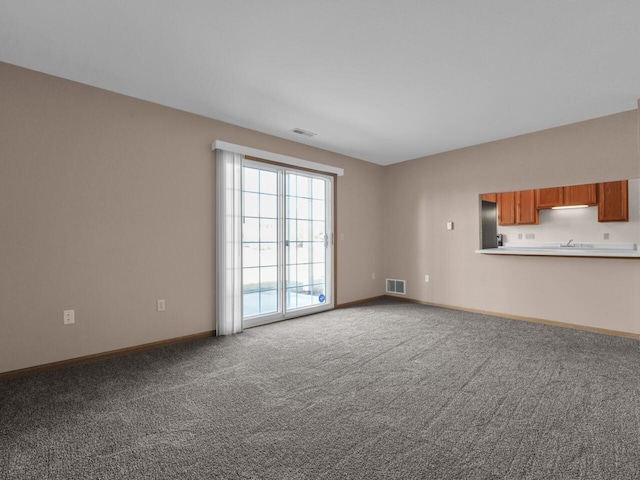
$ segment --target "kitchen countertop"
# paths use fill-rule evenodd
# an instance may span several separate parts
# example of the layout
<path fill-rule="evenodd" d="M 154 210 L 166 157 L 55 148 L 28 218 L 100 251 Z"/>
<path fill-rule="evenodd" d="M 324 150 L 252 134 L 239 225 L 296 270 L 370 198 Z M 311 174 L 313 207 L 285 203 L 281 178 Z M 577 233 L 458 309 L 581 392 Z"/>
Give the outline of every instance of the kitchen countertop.
<path fill-rule="evenodd" d="M 513 255 L 536 256 L 588 257 L 635 258 L 640 258 L 640 252 L 635 244 L 576 244 L 576 246 L 565 247 L 561 247 L 559 243 L 553 244 L 538 244 L 534 245 L 518 244 L 507 244 L 502 247 L 476 250 L 475 253 L 494 255 Z"/>

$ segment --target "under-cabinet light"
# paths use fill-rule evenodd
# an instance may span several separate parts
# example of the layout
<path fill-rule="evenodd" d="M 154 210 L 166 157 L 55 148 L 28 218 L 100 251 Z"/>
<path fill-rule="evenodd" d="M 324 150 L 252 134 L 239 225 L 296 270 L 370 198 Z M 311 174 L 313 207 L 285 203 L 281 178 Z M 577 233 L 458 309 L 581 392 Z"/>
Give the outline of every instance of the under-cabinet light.
<path fill-rule="evenodd" d="M 559 206 L 551 207 L 551 209 L 567 209 L 582 208 L 586 208 L 589 206 L 587 205 L 573 205 L 571 206 Z"/>

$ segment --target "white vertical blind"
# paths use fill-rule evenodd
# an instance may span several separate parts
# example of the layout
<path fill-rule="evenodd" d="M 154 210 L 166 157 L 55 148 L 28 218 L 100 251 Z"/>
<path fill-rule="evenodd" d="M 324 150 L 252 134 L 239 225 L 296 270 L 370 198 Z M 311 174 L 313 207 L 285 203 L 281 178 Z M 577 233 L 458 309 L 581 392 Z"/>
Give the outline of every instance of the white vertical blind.
<path fill-rule="evenodd" d="M 216 336 L 227 335 L 242 332 L 242 212 L 241 207 L 242 167 L 243 155 L 223 150 L 216 150 L 217 215 L 216 256 L 217 267 L 216 282 Z"/>

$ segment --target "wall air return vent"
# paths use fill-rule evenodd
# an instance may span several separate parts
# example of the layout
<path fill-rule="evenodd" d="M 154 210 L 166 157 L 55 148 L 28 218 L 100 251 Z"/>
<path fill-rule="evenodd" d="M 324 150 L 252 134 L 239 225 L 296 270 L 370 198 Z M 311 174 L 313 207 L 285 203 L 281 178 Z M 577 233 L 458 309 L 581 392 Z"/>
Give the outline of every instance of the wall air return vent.
<path fill-rule="evenodd" d="M 403 295 L 406 294 L 406 284 L 405 280 L 391 279 L 386 279 L 386 293 L 401 294 Z"/>
<path fill-rule="evenodd" d="M 291 131 L 296 134 L 308 137 L 313 137 L 317 135 L 318 134 L 299 128 L 295 128 L 291 130 Z"/>

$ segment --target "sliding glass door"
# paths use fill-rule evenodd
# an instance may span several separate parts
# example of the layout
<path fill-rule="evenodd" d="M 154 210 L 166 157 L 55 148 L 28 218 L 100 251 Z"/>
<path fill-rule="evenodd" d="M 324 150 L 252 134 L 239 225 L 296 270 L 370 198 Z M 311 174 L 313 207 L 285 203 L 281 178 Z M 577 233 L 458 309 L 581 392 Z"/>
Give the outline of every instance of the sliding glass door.
<path fill-rule="evenodd" d="M 333 177 L 245 160 L 243 167 L 242 198 L 242 223 L 243 253 L 242 257 L 243 297 L 243 326 L 248 327 L 332 308 L 334 303 L 333 294 L 333 182 Z"/>

